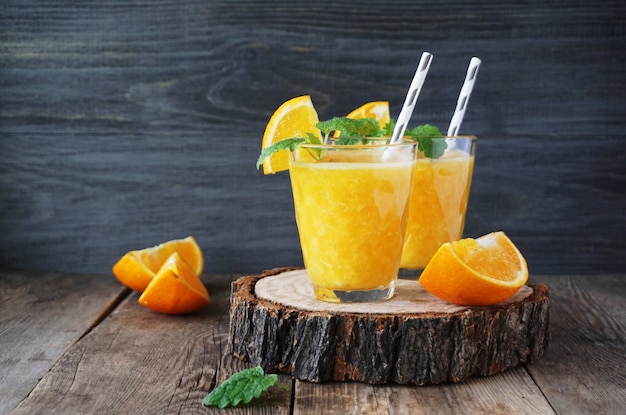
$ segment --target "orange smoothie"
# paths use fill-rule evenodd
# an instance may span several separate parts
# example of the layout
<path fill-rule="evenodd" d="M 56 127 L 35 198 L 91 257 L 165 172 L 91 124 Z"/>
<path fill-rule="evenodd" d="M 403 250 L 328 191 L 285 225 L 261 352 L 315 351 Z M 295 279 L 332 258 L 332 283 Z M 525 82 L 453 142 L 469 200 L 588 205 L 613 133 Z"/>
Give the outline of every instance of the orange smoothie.
<path fill-rule="evenodd" d="M 338 152 L 327 155 L 321 162 L 308 160 L 299 162 L 296 155 L 290 165 L 290 172 L 296 217 L 305 267 L 317 297 L 329 301 L 342 301 L 335 290 L 348 291 L 390 290 L 392 294 L 399 267 L 407 215 L 406 209 L 410 191 L 412 170 L 414 163 L 413 156 L 382 162 L 380 152 L 373 157 L 371 153 L 365 157 L 357 151 Z"/>
<path fill-rule="evenodd" d="M 437 159 L 423 158 L 417 158 L 413 174 L 413 190 L 411 194 L 409 205 L 409 218 L 405 238 L 405 243 L 402 254 L 401 267 L 408 269 L 420 269 L 425 267 L 437 250 L 443 243 L 453 241 L 461 238 L 463 230 L 474 163 L 473 151 L 470 153 L 455 149 L 448 152 L 442 157 Z"/>

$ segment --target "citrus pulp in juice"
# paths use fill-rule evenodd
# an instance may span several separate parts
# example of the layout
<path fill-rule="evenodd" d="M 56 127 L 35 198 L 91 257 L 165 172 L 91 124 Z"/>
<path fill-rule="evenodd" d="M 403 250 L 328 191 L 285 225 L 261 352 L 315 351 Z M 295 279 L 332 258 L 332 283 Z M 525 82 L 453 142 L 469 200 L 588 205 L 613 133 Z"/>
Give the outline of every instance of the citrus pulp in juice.
<path fill-rule="evenodd" d="M 343 301 L 336 298 L 336 291 L 363 291 L 391 289 L 391 295 L 399 267 L 407 215 L 406 211 L 414 162 L 413 154 L 385 159 L 382 150 L 322 150 L 325 154 L 318 161 L 303 149 L 295 151 L 290 166 L 290 172 L 296 217 L 305 267 L 317 297 L 330 301 Z M 299 160 L 298 153 L 303 155 Z"/>
<path fill-rule="evenodd" d="M 409 203 L 409 215 L 401 263 L 401 268 L 412 269 L 421 269 L 425 267 L 440 246 L 444 243 L 456 240 L 462 236 L 474 163 L 473 146 L 473 141 L 468 152 L 457 149 L 448 150 L 442 157 L 436 159 L 428 158 L 417 158 L 413 173 L 412 190 Z"/>

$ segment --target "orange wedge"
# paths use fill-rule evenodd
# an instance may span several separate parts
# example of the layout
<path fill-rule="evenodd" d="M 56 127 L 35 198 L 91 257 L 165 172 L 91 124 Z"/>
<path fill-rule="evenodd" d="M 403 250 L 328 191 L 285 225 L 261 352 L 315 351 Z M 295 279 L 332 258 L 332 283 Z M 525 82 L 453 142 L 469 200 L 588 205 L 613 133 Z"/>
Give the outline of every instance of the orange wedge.
<path fill-rule="evenodd" d="M 159 245 L 145 249 L 127 252 L 113 267 L 113 273 L 120 282 L 129 288 L 139 292 L 143 292 L 159 270 L 172 253 L 177 252 L 191 268 L 198 277 L 202 274 L 204 263 L 202 252 L 195 239 L 191 236 L 183 239 L 168 241 Z"/>
<path fill-rule="evenodd" d="M 469 238 L 443 244 L 439 249 L 423 271 L 418 282 L 428 291 L 439 298 L 454 304 L 476 306 L 482 306 L 494 304 L 504 301 L 516 293 L 528 281 L 528 271 L 526 261 L 520 252 L 510 239 L 502 232 L 494 232 L 476 239 Z"/>
<path fill-rule="evenodd" d="M 290 99 L 282 104 L 274 113 L 271 117 L 267 125 L 263 136 L 262 149 L 266 148 L 279 141 L 290 138 L 306 137 L 306 133 L 313 133 L 320 137 L 321 135 L 316 126 L 319 120 L 318 115 L 311 101 L 311 97 L 307 95 Z M 263 161 L 263 170 L 264 174 L 272 174 L 289 169 L 289 154 L 287 150 L 283 150 L 275 153 Z"/>
<path fill-rule="evenodd" d="M 196 311 L 209 304 L 210 300 L 209 295 L 205 287 L 195 272 L 182 258 L 177 252 L 174 252 L 165 262 L 146 288 L 139 298 L 139 303 L 155 311 L 168 314 L 181 314 Z"/>
<path fill-rule="evenodd" d="M 369 102 L 357 108 L 348 114 L 347 118 L 355 119 L 366 118 L 372 118 L 378 121 L 380 127 L 383 129 L 390 120 L 389 102 L 385 101 L 372 101 L 374 102 Z"/>

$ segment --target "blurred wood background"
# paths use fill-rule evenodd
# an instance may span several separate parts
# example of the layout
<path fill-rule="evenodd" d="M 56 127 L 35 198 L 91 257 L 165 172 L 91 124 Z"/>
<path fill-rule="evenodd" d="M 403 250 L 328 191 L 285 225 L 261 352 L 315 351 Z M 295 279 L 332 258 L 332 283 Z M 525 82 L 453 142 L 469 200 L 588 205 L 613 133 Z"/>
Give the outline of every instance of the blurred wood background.
<path fill-rule="evenodd" d="M 168 0 L 140 1 L 40 1 L 4 0 L 0 6 L 0 268 L 106 273 L 124 252 L 193 234 L 205 252 L 206 272 L 259 272 L 270 267 L 302 264 L 287 173 L 264 177 L 255 167 L 265 123 L 278 104 L 297 95 L 310 94 L 322 119 L 344 114 L 369 100 L 388 100 L 396 117 L 422 51 L 434 53 L 434 59 L 411 124 L 429 123 L 446 130 L 470 57 L 479 56 L 483 62 L 461 132 L 478 135 L 477 158 L 465 233 L 470 237 L 504 229 L 527 257 L 531 273 L 578 274 L 623 272 L 626 264 L 626 136 L 626 7 L 623 1 L 500 2 L 496 1 L 257 1 Z"/>

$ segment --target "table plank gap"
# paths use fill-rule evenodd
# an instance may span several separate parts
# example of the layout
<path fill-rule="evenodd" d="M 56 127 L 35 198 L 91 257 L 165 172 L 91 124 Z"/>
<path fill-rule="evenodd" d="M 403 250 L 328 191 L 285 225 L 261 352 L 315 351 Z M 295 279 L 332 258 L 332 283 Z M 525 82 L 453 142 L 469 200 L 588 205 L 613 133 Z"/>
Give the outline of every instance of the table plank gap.
<path fill-rule="evenodd" d="M 626 311 L 623 306 L 626 295 L 626 288 L 623 275 L 599 275 L 595 276 L 542 276 L 538 278 L 554 288 L 552 292 L 552 320 L 551 324 L 552 340 L 550 349 L 540 361 L 535 364 L 527 365 L 528 371 L 551 404 L 559 414 L 585 414 L 589 413 L 622 414 L 626 403 L 626 359 L 624 358 L 626 325 Z"/>
<path fill-rule="evenodd" d="M 552 408 L 552 410 L 555 414 L 558 413 L 556 409 L 552 405 L 549 398 L 548 397 L 544 392 L 541 386 L 534 377 L 533 373 L 529 367 L 530 365 L 532 365 L 527 363 L 522 366 L 526 372 L 526 373 L 532 380 L 546 401 L 548 405 Z"/>
<path fill-rule="evenodd" d="M 93 330 L 97 326 L 109 316 L 127 297 L 131 295 L 132 290 L 124 288 L 113 298 L 112 298 L 110 303 L 106 305 L 100 313 L 96 317 L 92 323 L 80 336 L 75 342 L 79 341 Z"/>

